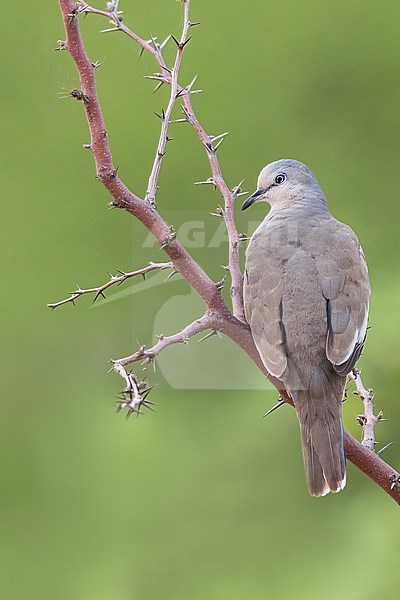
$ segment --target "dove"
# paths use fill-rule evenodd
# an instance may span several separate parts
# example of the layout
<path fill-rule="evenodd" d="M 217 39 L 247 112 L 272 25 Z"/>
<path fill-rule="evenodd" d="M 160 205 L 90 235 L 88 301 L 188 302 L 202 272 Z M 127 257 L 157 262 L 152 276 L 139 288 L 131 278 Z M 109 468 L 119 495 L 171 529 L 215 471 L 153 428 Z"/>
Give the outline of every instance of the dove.
<path fill-rule="evenodd" d="M 251 238 L 246 253 L 244 280 L 244 297 L 245 315 L 261 358 L 268 372 L 280 382 L 293 401 L 300 427 L 303 459 L 309 493 L 313 496 L 323 496 L 330 492 L 339 492 L 346 485 L 346 472 L 341 411 L 347 375 L 354 367 L 362 351 L 367 331 L 370 289 L 366 260 L 358 239 L 350 227 L 336 220 L 329 211 L 324 194 L 311 170 L 299 161 L 291 159 L 283 159 L 268 164 L 260 173 L 256 190 L 242 205 L 242 211 L 259 202 L 267 202 L 272 207 Z"/>

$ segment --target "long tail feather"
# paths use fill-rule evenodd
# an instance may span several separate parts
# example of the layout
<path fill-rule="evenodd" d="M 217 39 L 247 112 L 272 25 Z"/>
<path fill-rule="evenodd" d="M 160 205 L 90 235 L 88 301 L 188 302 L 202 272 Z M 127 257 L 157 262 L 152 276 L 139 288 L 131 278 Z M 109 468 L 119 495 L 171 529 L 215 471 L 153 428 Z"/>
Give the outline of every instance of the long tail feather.
<path fill-rule="evenodd" d="M 292 394 L 295 399 L 295 404 L 300 425 L 303 456 L 305 470 L 309 492 L 312 496 L 323 496 L 330 492 L 338 492 L 344 488 L 346 483 L 345 461 L 341 409 L 342 398 L 344 386 L 344 379 L 335 374 L 326 375 L 322 372 L 318 372 L 311 379 L 309 390 L 300 390 Z"/>

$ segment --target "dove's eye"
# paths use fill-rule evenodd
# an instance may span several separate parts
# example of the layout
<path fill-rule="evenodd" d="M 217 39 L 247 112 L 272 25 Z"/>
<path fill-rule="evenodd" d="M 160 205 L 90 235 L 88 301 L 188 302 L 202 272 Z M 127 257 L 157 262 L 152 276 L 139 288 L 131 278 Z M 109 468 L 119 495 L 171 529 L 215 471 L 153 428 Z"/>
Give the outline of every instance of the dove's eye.
<path fill-rule="evenodd" d="M 283 173 L 279 173 L 275 178 L 275 182 L 278 186 L 279 185 L 283 184 L 286 180 L 286 175 Z"/>

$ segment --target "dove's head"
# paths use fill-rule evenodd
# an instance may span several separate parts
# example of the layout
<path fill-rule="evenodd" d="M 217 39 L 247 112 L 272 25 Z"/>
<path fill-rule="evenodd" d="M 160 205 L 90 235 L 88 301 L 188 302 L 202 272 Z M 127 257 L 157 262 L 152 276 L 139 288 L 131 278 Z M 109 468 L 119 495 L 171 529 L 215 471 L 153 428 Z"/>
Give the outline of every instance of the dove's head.
<path fill-rule="evenodd" d="M 297 203 L 312 202 L 319 200 L 325 204 L 325 198 L 313 173 L 302 163 L 293 159 L 281 159 L 267 165 L 261 172 L 258 179 L 257 189 L 242 205 L 242 210 L 246 209 L 254 203 L 264 201 L 269 203 L 272 207 L 277 209 Z"/>

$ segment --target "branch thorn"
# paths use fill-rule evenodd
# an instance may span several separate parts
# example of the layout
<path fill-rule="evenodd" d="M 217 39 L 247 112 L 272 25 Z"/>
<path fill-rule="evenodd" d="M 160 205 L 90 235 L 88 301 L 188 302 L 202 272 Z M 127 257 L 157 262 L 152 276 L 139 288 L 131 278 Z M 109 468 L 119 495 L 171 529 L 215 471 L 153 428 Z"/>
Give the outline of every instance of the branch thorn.
<path fill-rule="evenodd" d="M 217 289 L 220 290 L 224 287 L 225 282 L 226 278 L 226 274 L 222 279 L 215 284 Z"/>
<path fill-rule="evenodd" d="M 160 46 L 160 50 L 163 50 L 166 45 L 171 38 L 171 35 L 168 35 L 166 39 L 162 42 Z"/>
<path fill-rule="evenodd" d="M 192 89 L 192 88 L 198 77 L 198 75 L 197 73 L 191 82 L 186 88 L 186 89 L 189 93 Z"/>
<path fill-rule="evenodd" d="M 217 330 L 212 330 L 211 332 L 207 334 L 199 340 L 198 339 L 198 343 L 200 343 L 215 335 L 217 335 Z"/>
<path fill-rule="evenodd" d="M 265 417 L 269 415 L 276 410 L 285 404 L 285 401 L 281 399 L 276 404 L 263 415 L 263 417 Z"/>
<path fill-rule="evenodd" d="M 170 279 L 175 275 L 179 273 L 178 271 L 174 269 L 166 278 L 164 282 L 166 282 Z"/>
<path fill-rule="evenodd" d="M 391 488 L 392 492 L 396 487 L 400 487 L 400 476 L 396 474 L 394 474 L 390 476 L 389 479 L 391 482 L 390 490 Z"/>
<path fill-rule="evenodd" d="M 211 177 L 206 180 L 202 181 L 194 182 L 194 185 L 204 185 L 211 184 L 215 186 L 216 185 L 215 182 L 212 177 Z"/>
<path fill-rule="evenodd" d="M 164 86 L 164 81 L 160 81 L 157 85 L 155 89 L 154 88 L 153 93 L 156 93 L 162 86 L 163 84 Z"/>
<path fill-rule="evenodd" d="M 221 206 L 218 205 L 216 211 L 217 212 L 212 212 L 210 213 L 211 215 L 219 218 L 223 218 L 225 214 L 224 211 Z"/>
<path fill-rule="evenodd" d="M 378 451 L 377 452 L 378 456 L 379 455 L 382 453 L 395 442 L 393 441 L 391 441 Z"/>
<path fill-rule="evenodd" d="M 104 33 L 116 31 L 120 31 L 120 28 L 118 27 L 112 27 L 110 28 L 105 29 L 101 30 L 100 29 L 100 33 Z"/>
<path fill-rule="evenodd" d="M 56 51 L 67 51 L 68 49 L 67 42 L 63 40 L 57 40 L 58 47 L 53 49 Z"/>

